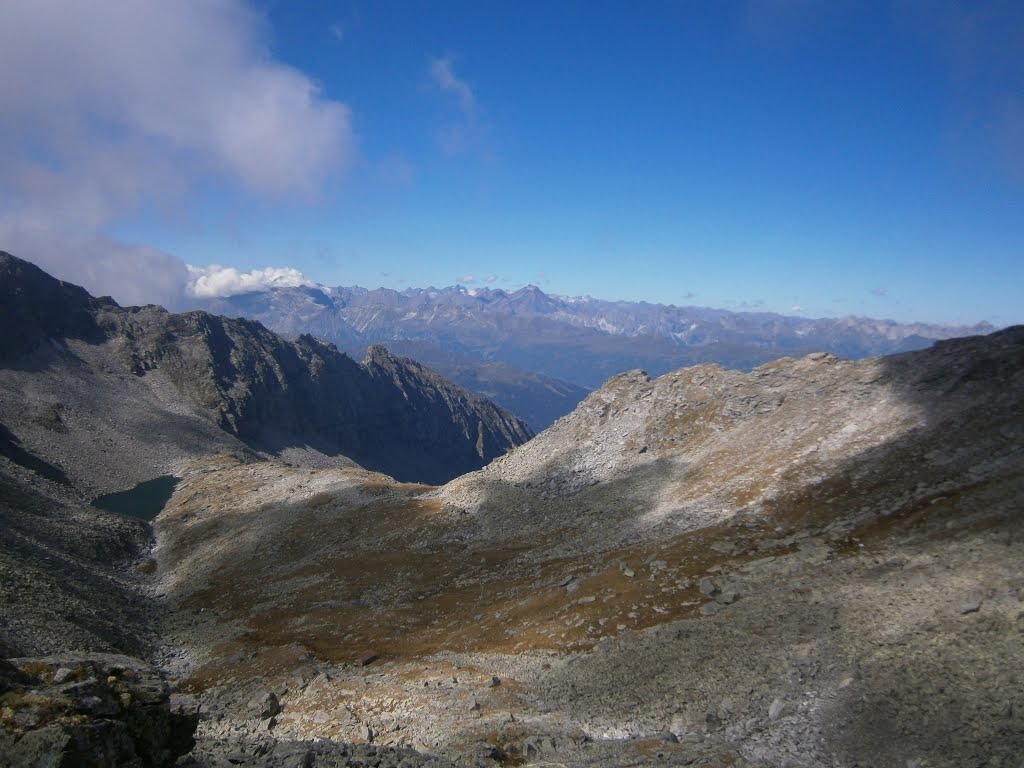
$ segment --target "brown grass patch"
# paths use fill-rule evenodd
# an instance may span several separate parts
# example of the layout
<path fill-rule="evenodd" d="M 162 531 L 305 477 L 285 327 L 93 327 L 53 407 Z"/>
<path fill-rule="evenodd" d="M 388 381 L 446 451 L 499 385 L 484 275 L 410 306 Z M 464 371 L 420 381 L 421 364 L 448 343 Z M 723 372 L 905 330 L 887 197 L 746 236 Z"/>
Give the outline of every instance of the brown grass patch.
<path fill-rule="evenodd" d="M 536 560 L 533 553 L 546 551 L 572 532 L 555 531 L 489 548 L 454 544 L 461 522 L 433 499 L 400 498 L 399 487 L 412 495 L 423 486 L 389 486 L 387 498 L 355 508 L 337 508 L 324 515 L 328 503 L 287 507 L 288 528 L 253 551 L 224 558 L 212 586 L 184 597 L 183 608 L 208 608 L 223 622 L 239 622 L 245 629 L 219 651 L 220 661 L 199 672 L 193 682 L 199 687 L 236 675 L 287 672 L 313 657 L 336 664 L 353 662 L 362 651 L 374 650 L 383 661 L 415 659 L 443 651 L 512 653 L 541 650 L 585 650 L 607 636 L 694 616 L 708 599 L 697 590 L 699 580 L 717 566 L 729 573 L 749 561 L 793 551 L 784 538 L 797 531 L 812 531 L 853 512 L 851 506 L 858 497 L 847 478 L 838 477 L 774 500 L 751 521 L 754 527 L 720 525 L 583 556 Z M 946 498 L 924 499 L 868 521 L 833 546 L 839 555 L 860 551 L 860 544 L 934 522 L 958 505 L 952 493 Z M 217 532 L 215 517 L 194 530 L 183 514 L 184 528 L 173 535 L 175 550 L 199 545 Z M 781 541 L 776 549 L 760 550 L 767 525 Z M 574 573 L 576 590 L 570 593 L 558 585 Z M 733 545 L 723 554 L 710 548 L 723 540 Z M 629 577 L 619 563 L 626 563 L 634 575 Z"/>
<path fill-rule="evenodd" d="M 411 500 L 406 504 L 363 508 L 345 515 L 345 524 L 296 520 L 293 536 L 274 559 L 274 580 L 266 579 L 252 561 L 235 562 L 221 571 L 214 585 L 188 598 L 185 608 L 206 607 L 225 620 L 242 620 L 249 629 L 223 649 L 222 656 L 240 659 L 240 666 L 258 665 L 262 673 L 288 670 L 299 661 L 295 653 L 275 659 L 264 649 L 283 648 L 302 649 L 332 663 L 352 662 L 363 650 L 372 649 L 384 660 L 412 659 L 444 651 L 512 652 L 590 648 L 603 637 L 693 615 L 703 601 L 695 582 L 716 564 L 756 558 L 760 553 L 730 556 L 709 549 L 710 543 L 735 529 L 713 528 L 608 551 L 592 557 L 560 558 L 536 564 L 527 555 L 538 546 L 552 542 L 511 542 L 503 548 L 452 550 L 438 547 L 436 534 L 452 524 L 434 501 Z M 390 548 L 362 548 L 365 534 L 396 526 Z M 578 589 L 571 594 L 558 584 L 569 574 L 577 574 Z M 317 557 L 301 562 L 299 558 L 316 541 Z M 635 575 L 628 577 L 618 563 L 625 562 Z M 651 569 L 650 561 L 664 561 L 665 567 Z M 295 589 L 280 588 L 294 580 Z M 198 676 L 209 679 L 212 669 Z"/>
<path fill-rule="evenodd" d="M 305 504 L 311 509 L 314 509 L 325 505 L 331 502 L 334 498 L 332 494 L 327 492 L 319 492 L 310 497 Z"/>

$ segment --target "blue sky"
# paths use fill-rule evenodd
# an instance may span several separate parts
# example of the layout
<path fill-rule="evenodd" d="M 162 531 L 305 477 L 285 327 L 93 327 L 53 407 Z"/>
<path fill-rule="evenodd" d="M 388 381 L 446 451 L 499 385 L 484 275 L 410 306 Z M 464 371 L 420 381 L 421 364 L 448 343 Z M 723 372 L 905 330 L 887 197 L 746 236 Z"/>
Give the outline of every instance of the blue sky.
<path fill-rule="evenodd" d="M 89 140 L 116 147 L 111 131 L 140 133 L 138 154 L 167 152 L 166 185 L 136 193 L 106 191 L 110 208 L 78 227 L 124 250 L 123 265 L 136 248 L 198 266 L 217 264 L 239 271 L 288 267 L 324 284 L 402 287 L 463 284 L 511 288 L 534 282 L 549 292 L 823 316 L 854 314 L 929 322 L 1024 322 L 1024 56 L 1024 6 L 1012 2 L 948 3 L 752 0 L 729 2 L 267 2 L 245 5 L 226 0 L 216 22 L 203 7 L 179 26 L 203 23 L 241 53 L 223 73 L 223 104 L 251 91 L 251 99 L 299 105 L 292 115 L 265 114 L 248 102 L 213 120 L 196 106 L 196 120 L 160 134 L 127 97 Z M 210 125 L 250 153 L 204 145 L 199 126 Z M 168 81 L 165 67 L 154 74 L 158 85 L 204 77 L 198 70 Z M 250 89 L 247 66 L 268 75 Z M 173 96 L 187 103 L 193 90 L 182 86 Z"/>

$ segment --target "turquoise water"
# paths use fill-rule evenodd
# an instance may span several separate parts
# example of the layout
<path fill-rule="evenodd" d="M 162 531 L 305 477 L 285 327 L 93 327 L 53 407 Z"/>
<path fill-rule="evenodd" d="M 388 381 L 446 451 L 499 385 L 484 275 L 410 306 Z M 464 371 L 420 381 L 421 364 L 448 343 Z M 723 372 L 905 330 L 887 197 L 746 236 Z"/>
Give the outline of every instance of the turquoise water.
<path fill-rule="evenodd" d="M 148 521 L 152 520 L 161 510 L 171 497 L 179 479 L 171 475 L 165 475 L 151 480 L 140 483 L 131 489 L 98 497 L 92 502 L 93 506 L 108 511 Z"/>

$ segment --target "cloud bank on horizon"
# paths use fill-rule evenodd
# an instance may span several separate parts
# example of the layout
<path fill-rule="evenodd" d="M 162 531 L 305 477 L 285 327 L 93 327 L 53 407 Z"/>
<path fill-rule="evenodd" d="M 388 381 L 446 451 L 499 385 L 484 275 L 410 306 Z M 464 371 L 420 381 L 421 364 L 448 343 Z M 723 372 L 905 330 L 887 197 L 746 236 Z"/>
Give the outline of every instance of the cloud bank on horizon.
<path fill-rule="evenodd" d="M 228 297 L 241 294 L 266 290 L 273 288 L 298 287 L 311 287 L 318 284 L 308 279 L 300 271 L 293 268 L 276 268 L 272 267 L 244 272 L 235 268 L 216 265 L 201 268 L 189 264 L 188 269 L 189 278 L 185 292 L 190 296 L 203 299 Z"/>
<path fill-rule="evenodd" d="M 323 183 L 346 166 L 356 151 L 349 107 L 324 97 L 307 75 L 268 56 L 264 20 L 239 0 L 152 0 L 75 2 L 64 0 L 37 0 L 31 3 L 4 2 L 0 31 L 0 195 L 0 243 L 55 274 L 126 303 L 159 302 L 174 306 L 186 289 L 207 292 L 303 278 L 295 270 L 211 271 L 197 277 L 180 259 L 149 246 L 115 241 L 105 231 L 119 218 L 149 208 L 176 208 L 196 188 L 226 186 L 250 195 L 277 198 L 292 196 L 314 197 Z"/>

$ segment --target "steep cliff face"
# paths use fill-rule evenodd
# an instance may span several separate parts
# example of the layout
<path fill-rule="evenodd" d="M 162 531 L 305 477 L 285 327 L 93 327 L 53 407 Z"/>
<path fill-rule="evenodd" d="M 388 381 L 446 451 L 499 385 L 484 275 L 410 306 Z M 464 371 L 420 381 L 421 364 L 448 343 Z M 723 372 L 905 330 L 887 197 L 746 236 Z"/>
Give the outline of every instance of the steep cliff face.
<path fill-rule="evenodd" d="M 392 355 L 381 344 L 369 347 L 363 366 L 378 389 L 392 389 L 417 416 L 411 424 L 415 431 L 409 435 L 408 427 L 396 418 L 396 408 L 381 414 L 383 430 L 400 436 L 401 440 L 412 438 L 414 443 L 425 443 L 431 446 L 431 452 L 450 453 L 455 447 L 460 453 L 455 459 L 463 468 L 487 463 L 505 453 L 512 446 L 519 445 L 532 438 L 532 431 L 521 420 L 487 400 L 451 383 L 433 371 L 407 358 Z M 447 439 L 453 422 L 457 435 L 457 441 Z"/>
<path fill-rule="evenodd" d="M 19 414 L 25 391 L 48 390 L 37 407 L 61 409 L 59 378 L 71 377 L 85 400 L 106 398 L 103 420 L 110 421 L 113 413 L 132 414 L 133 428 L 121 430 L 124 440 L 113 439 L 130 459 L 129 440 L 150 441 L 138 417 L 143 411 L 164 430 L 152 408 L 174 412 L 178 418 L 201 416 L 249 448 L 274 454 L 301 447 L 330 457 L 340 455 L 400 479 L 439 483 L 476 468 L 533 436 L 527 425 L 483 398 L 472 395 L 413 362 L 375 350 L 363 365 L 308 335 L 290 343 L 254 321 L 219 317 L 200 312 L 172 314 L 157 306 L 123 308 L 109 300 L 94 299 L 78 287 L 56 281 L 38 269 L 7 254 L 0 254 L 0 310 L 12 331 L 0 353 L 6 361 L 7 421 L 13 431 L 31 442 L 33 427 Z M 205 433 L 192 441 L 195 451 L 224 449 L 224 438 L 204 447 Z M 61 440 L 50 433 L 41 448 Z"/>
<path fill-rule="evenodd" d="M 253 320 L 223 318 L 196 311 L 175 316 L 153 306 L 133 311 L 107 307 L 100 312 L 100 324 L 122 348 L 126 365 L 140 375 L 159 367 L 187 399 L 207 411 L 221 428 L 254 448 L 274 453 L 295 445 L 309 446 L 326 455 L 342 454 L 364 466 L 404 480 L 439 483 L 480 467 L 533 435 L 525 423 L 483 398 L 472 394 L 409 359 L 392 356 L 382 348 L 372 348 L 363 364 L 306 334 L 289 343 Z"/>

